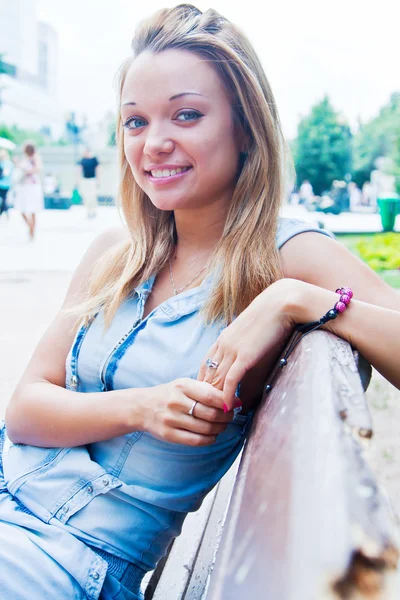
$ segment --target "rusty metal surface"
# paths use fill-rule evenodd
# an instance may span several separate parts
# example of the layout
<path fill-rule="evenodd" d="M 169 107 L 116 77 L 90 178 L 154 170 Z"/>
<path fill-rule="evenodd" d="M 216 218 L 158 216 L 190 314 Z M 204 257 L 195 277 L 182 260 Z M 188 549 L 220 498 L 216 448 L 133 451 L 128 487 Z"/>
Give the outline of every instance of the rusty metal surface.
<path fill-rule="evenodd" d="M 306 337 L 292 355 L 288 364 L 278 375 L 272 390 L 259 410 L 243 459 L 208 594 L 206 600 L 238 600 L 244 598 L 271 600 L 302 600 L 336 598 L 373 598 L 365 581 L 374 579 L 381 598 L 393 598 L 389 589 L 383 591 L 388 574 L 397 562 L 398 553 L 392 536 L 393 524 L 374 478 L 367 466 L 364 455 L 364 431 L 372 431 L 371 420 L 350 346 L 338 338 L 326 332 L 316 332 Z M 376 577 L 378 563 L 381 576 Z"/>

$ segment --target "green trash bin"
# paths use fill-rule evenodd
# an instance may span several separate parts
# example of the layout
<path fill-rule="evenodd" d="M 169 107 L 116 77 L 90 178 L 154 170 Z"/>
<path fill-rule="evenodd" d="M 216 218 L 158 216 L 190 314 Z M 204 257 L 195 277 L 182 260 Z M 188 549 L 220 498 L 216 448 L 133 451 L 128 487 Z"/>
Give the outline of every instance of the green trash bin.
<path fill-rule="evenodd" d="M 79 205 L 83 203 L 81 195 L 80 196 L 79 190 L 75 187 L 73 190 L 71 200 L 71 204 L 74 205 Z"/>
<path fill-rule="evenodd" d="M 397 214 L 400 214 L 400 198 L 395 198 L 382 198 L 376 199 L 379 207 L 383 231 L 393 231 Z"/>

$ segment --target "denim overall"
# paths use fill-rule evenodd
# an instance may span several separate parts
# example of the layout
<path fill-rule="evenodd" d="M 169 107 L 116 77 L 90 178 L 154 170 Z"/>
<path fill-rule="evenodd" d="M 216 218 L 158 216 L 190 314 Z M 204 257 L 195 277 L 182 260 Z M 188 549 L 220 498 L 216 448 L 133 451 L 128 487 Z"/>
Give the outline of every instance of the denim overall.
<path fill-rule="evenodd" d="M 109 440 L 72 448 L 43 448 L 11 443 L 7 436 L 4 425 L 0 425 L 0 529 L 0 598 L 16 600 L 70 599 L 135 600 L 144 598 L 139 587 L 145 573 L 155 567 L 173 539 L 180 533 L 186 514 L 199 508 L 204 497 L 227 471 L 241 450 L 251 424 L 252 414 L 242 415 L 236 409 L 234 419 L 211 446 L 194 447 L 158 440 L 146 432 L 138 431 Z M 80 392 L 94 392 L 154 386 L 182 377 L 196 378 L 201 361 L 220 333 L 221 325 L 204 326 L 199 312 L 210 290 L 211 282 L 206 279 L 199 287 L 182 292 L 164 302 L 143 319 L 144 306 L 154 283 L 154 277 L 137 287 L 119 309 L 109 328 L 105 332 L 102 312 L 78 331 L 66 362 L 66 388 Z M 278 248 L 296 234 L 306 231 L 322 231 L 297 221 L 280 219 L 277 241 Z"/>

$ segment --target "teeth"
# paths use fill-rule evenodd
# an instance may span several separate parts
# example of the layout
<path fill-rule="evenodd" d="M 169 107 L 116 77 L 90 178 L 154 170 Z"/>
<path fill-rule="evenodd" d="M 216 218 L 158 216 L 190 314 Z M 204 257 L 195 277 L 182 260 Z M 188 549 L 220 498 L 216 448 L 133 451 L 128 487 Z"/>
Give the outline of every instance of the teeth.
<path fill-rule="evenodd" d="M 171 169 L 155 170 L 151 170 L 151 175 L 154 177 L 158 178 L 165 177 L 169 177 L 186 171 L 190 168 L 188 167 L 182 167 L 184 168 Z"/>

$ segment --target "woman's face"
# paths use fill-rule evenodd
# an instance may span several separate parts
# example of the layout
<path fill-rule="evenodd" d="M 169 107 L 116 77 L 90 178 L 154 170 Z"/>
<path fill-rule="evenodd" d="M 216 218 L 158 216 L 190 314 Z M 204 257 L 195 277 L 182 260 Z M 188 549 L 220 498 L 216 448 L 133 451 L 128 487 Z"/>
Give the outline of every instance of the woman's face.
<path fill-rule="evenodd" d="M 236 181 L 240 148 L 237 134 L 235 130 L 230 99 L 222 82 L 210 63 L 193 53 L 174 49 L 158 53 L 144 52 L 130 65 L 122 92 L 121 113 L 124 130 L 124 150 L 135 180 L 158 209 L 165 210 L 190 209 L 208 206 L 216 202 L 229 204 Z"/>

